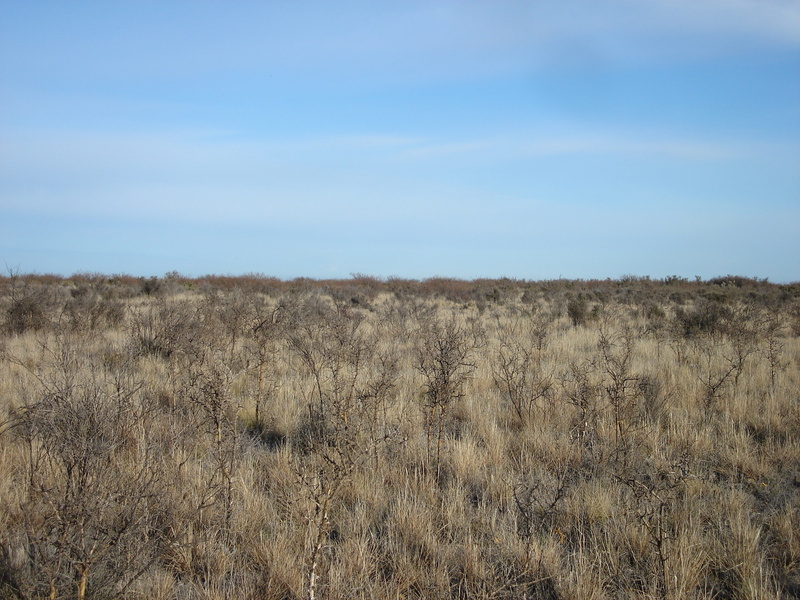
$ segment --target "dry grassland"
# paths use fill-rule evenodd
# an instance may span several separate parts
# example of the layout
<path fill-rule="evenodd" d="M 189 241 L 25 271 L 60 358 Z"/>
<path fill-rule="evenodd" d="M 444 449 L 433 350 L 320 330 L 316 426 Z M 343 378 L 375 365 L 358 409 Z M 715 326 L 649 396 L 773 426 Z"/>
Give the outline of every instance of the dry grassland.
<path fill-rule="evenodd" d="M 251 280 L 109 280 L 98 276 L 67 280 L 15 277 L 3 279 L 0 379 L 0 598 L 261 599 L 602 599 L 755 599 L 800 597 L 800 288 L 734 278 L 705 282 L 639 280 L 537 284 L 504 281 L 475 284 L 441 281 L 423 284 L 355 279 L 349 286 L 307 282 L 256 287 Z"/>

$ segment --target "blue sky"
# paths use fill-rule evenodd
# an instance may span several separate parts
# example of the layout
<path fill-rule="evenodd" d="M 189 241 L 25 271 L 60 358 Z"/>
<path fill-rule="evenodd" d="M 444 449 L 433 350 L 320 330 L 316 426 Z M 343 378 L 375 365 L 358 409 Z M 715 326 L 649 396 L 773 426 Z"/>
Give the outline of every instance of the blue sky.
<path fill-rule="evenodd" d="M 731 273 L 783 281 L 800 281 L 800 2 L 779 0 L 440 1 L 112 1 L 34 2 L 0 0 L 0 261 L 23 272 L 163 274 L 174 269 L 186 275 L 262 273 L 280 277 L 348 277 L 351 273 L 407 277 L 605 278 L 626 275 L 709 277 Z"/>

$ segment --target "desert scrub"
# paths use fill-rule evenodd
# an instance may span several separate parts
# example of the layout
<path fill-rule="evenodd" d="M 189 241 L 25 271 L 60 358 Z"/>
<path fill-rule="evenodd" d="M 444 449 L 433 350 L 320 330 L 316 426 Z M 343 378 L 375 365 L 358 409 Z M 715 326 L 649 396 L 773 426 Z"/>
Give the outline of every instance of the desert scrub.
<path fill-rule="evenodd" d="M 174 274 L 157 281 L 89 276 L 67 280 L 41 276 L 0 278 L 0 495 L 0 598 L 378 598 L 789 598 L 799 596 L 800 410 L 800 340 L 794 327 L 800 288 L 738 278 L 710 282 L 629 278 L 623 281 L 471 282 L 438 278 L 421 282 L 360 277 L 347 282 L 218 277 L 190 280 Z"/>

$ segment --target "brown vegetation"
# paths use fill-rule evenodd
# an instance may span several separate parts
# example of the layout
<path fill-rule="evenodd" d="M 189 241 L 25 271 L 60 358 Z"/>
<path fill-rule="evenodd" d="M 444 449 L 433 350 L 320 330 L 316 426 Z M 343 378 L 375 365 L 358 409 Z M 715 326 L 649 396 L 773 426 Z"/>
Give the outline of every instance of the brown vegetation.
<path fill-rule="evenodd" d="M 743 599 L 800 598 L 800 287 L 738 277 L 698 281 L 628 277 L 614 281 L 384 280 L 358 275 L 347 281 L 281 280 L 259 276 L 186 278 L 172 272 L 163 278 L 22 276 L 0 277 L 0 598 L 158 599 L 576 598 Z"/>

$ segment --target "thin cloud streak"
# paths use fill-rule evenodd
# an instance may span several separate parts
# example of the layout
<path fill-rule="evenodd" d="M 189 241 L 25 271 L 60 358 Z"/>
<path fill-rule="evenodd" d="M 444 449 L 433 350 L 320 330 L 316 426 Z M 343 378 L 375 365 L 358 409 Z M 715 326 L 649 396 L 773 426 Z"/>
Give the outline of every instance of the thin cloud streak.
<path fill-rule="evenodd" d="M 688 140 L 623 138 L 618 135 L 529 136 L 446 142 L 409 136 L 372 134 L 299 140 L 247 141 L 228 139 L 217 132 L 192 131 L 154 134 L 73 134 L 13 138 L 5 141 L 0 159 L 5 209 L 30 213 L 127 215 L 148 214 L 157 217 L 215 220 L 231 223 L 256 218 L 303 219 L 336 217 L 321 207 L 342 204 L 349 215 L 370 214 L 369 206 L 402 206 L 421 196 L 436 204 L 436 186 L 462 195 L 469 190 L 468 184 L 443 179 L 436 183 L 418 173 L 454 166 L 479 165 L 483 168 L 551 157 L 590 156 L 671 159 L 689 163 L 703 163 L 785 155 L 799 150 L 780 143 L 729 143 Z"/>
<path fill-rule="evenodd" d="M 439 143 L 435 142 L 420 144 L 405 151 L 404 156 L 419 159 L 429 159 L 460 155 L 477 155 L 488 162 L 554 156 L 590 154 L 666 157 L 691 161 L 707 161 L 739 159 L 761 155 L 775 154 L 798 149 L 789 144 L 766 142 L 760 143 L 712 142 L 697 140 L 626 138 L 617 133 L 604 135 L 585 134 L 581 135 L 527 136 Z"/>
<path fill-rule="evenodd" d="M 139 3 L 95 6 L 91 18 L 63 6 L 61 11 L 37 12 L 37 20 L 52 20 L 57 37 L 53 42 L 63 50 L 55 55 L 44 55 L 48 50 L 10 32 L 3 44 L 2 72 L 29 73 L 44 68 L 61 79 L 71 77 L 101 79 L 108 81 L 226 79 L 232 74 L 263 73 L 290 78 L 301 72 L 306 79 L 351 82 L 356 79 L 380 82 L 485 77 L 505 73 L 588 64 L 600 67 L 739 55 L 751 45 L 768 48 L 800 48 L 800 4 L 778 0 L 708 0 L 702 1 L 646 0 L 575 1 L 560 3 L 532 3 L 527 1 L 453 2 L 341 2 L 279 3 L 239 2 L 234 7 L 205 2 L 154 4 L 142 11 Z M 21 26 L 36 27 L 38 22 L 22 20 Z M 7 13 L 19 9 L 6 5 Z"/>
<path fill-rule="evenodd" d="M 442 157 L 473 154 L 491 162 L 523 158 L 572 154 L 614 154 L 666 156 L 692 161 L 722 160 L 783 154 L 800 150 L 800 143 L 765 141 L 721 141 L 660 137 L 653 134 L 627 136 L 620 132 L 570 134 L 566 133 L 526 133 L 477 139 L 445 140 L 429 137 L 389 134 L 358 134 L 300 139 L 240 140 L 234 131 L 185 131 L 150 133 L 66 132 L 51 132 L 45 135 L 8 135 L 0 149 L 0 173 L 7 178 L 37 177 L 45 172 L 77 178 L 106 173 L 108 177 L 116 177 L 128 171 L 135 175 L 146 174 L 157 178 L 167 175 L 192 177 L 205 172 L 228 173 L 231 178 L 259 171 L 266 164 L 301 162 L 319 160 L 337 162 L 345 155 L 349 161 L 354 156 L 365 163 L 386 159 L 427 160 Z"/>

